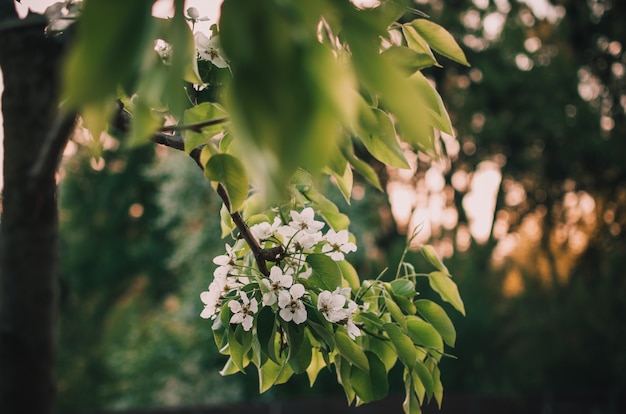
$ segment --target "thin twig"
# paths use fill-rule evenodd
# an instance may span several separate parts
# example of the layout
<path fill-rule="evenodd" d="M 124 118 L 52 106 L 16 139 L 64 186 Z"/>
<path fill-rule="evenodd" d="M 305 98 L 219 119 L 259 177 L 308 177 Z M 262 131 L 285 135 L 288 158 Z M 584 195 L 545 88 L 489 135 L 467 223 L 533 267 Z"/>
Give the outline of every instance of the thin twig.
<path fill-rule="evenodd" d="M 180 131 L 189 130 L 196 132 L 201 132 L 202 129 L 211 126 L 217 125 L 228 122 L 228 117 L 222 117 L 224 118 L 219 118 L 201 122 L 192 124 L 174 125 L 164 126 L 159 129 L 160 132 L 176 132 Z"/>

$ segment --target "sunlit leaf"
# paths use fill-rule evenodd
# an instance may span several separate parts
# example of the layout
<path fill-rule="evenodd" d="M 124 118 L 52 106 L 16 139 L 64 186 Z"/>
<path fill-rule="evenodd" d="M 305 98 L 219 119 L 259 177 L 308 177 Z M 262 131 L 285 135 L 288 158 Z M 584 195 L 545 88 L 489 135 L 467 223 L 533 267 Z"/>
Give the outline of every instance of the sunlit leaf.
<path fill-rule="evenodd" d="M 439 271 L 429 273 L 429 281 L 431 288 L 439 294 L 443 300 L 451 304 L 451 305 L 465 316 L 465 309 L 464 304 L 459 293 L 457 285 L 454 282 L 449 276 Z"/>
<path fill-rule="evenodd" d="M 433 353 L 438 360 L 443 352 L 443 341 L 440 335 L 432 325 L 418 317 L 414 316 L 407 316 L 408 334 L 414 344 L 423 346 L 439 351 Z"/>
<path fill-rule="evenodd" d="M 313 270 L 313 274 L 309 277 L 309 281 L 322 289 L 332 291 L 341 286 L 342 284 L 342 274 L 336 262 L 326 255 L 322 254 L 311 254 L 307 256 L 306 261 Z"/>
<path fill-rule="evenodd" d="M 466 58 L 464 53 L 452 35 L 445 29 L 439 25 L 427 19 L 416 19 L 411 24 L 436 52 L 466 66 L 470 66 L 470 65 Z"/>
<path fill-rule="evenodd" d="M 340 269 L 343 278 L 354 291 L 359 289 L 360 285 L 360 281 L 359 276 L 356 270 L 347 260 L 341 260 L 343 261 L 336 262 Z"/>
<path fill-rule="evenodd" d="M 402 328 L 405 332 L 407 330 L 407 326 L 406 317 L 400 308 L 393 299 L 389 295 L 385 295 L 384 301 L 387 308 L 392 317 Z"/>
<path fill-rule="evenodd" d="M 387 395 L 389 387 L 386 368 L 382 361 L 373 352 L 365 352 L 370 366 L 369 371 L 364 371 L 354 364 L 351 371 L 351 384 L 357 395 L 364 403 L 366 403 L 383 398 Z"/>
<path fill-rule="evenodd" d="M 248 193 L 248 180 L 245 168 L 240 160 L 228 154 L 218 154 L 211 157 L 205 166 L 205 175 L 209 180 L 222 183 L 227 191 L 230 200 L 232 212 L 240 210 L 245 200 Z"/>
<path fill-rule="evenodd" d="M 412 368 L 415 364 L 417 356 L 415 346 L 410 338 L 405 334 L 401 330 L 398 326 L 392 323 L 386 323 L 384 326 L 386 332 L 390 339 L 392 344 L 398 353 L 399 358 L 405 366 Z"/>
<path fill-rule="evenodd" d="M 442 337 L 445 343 L 450 346 L 454 347 L 456 338 L 456 332 L 455 327 L 443 308 L 437 304 L 429 300 L 422 299 L 414 302 L 419 312 L 426 320 L 432 324 Z"/>
<path fill-rule="evenodd" d="M 391 120 L 387 114 L 376 108 L 370 109 L 366 109 L 371 111 L 372 116 L 361 117 L 360 121 L 362 125 L 361 131 L 359 133 L 359 137 L 369 152 L 380 161 L 386 164 L 400 168 L 409 168 L 409 165 L 399 144 L 396 133 Z"/>
<path fill-rule="evenodd" d="M 203 122 L 223 119 L 227 116 L 223 108 L 218 105 L 211 103 L 202 103 L 184 111 L 182 121 L 182 125 L 194 125 Z M 185 150 L 188 154 L 193 150 L 206 143 L 212 137 L 224 129 L 224 123 L 218 123 L 218 124 L 196 129 L 188 129 L 184 131 L 185 143 Z"/>
<path fill-rule="evenodd" d="M 438 270 L 446 275 L 450 275 L 449 271 L 437 254 L 433 246 L 431 245 L 424 245 L 420 250 L 421 252 L 432 265 Z"/>
<path fill-rule="evenodd" d="M 369 362 L 362 348 L 357 345 L 347 334 L 340 330 L 338 330 L 335 335 L 335 339 L 338 351 L 341 353 L 342 357 L 346 358 L 349 362 L 357 366 L 363 371 L 368 372 L 369 370 Z"/>

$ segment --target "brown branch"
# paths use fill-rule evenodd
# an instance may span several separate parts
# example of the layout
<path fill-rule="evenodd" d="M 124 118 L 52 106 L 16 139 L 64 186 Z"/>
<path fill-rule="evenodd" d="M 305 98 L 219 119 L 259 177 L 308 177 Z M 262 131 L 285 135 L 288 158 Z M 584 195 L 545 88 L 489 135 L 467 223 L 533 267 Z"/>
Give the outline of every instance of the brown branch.
<path fill-rule="evenodd" d="M 196 132 L 201 132 L 202 129 L 206 127 L 217 125 L 224 123 L 228 121 L 228 117 L 222 117 L 224 118 L 219 118 L 201 122 L 192 124 L 180 125 L 171 125 L 162 127 L 158 130 L 161 132 L 176 132 L 180 131 L 189 130 Z"/>
<path fill-rule="evenodd" d="M 263 249 L 250 230 L 249 226 L 245 222 L 239 211 L 232 211 L 232 205 L 226 189 L 220 182 L 215 190 L 222 200 L 227 209 L 241 236 L 249 246 L 254 257 L 260 272 L 265 276 L 269 276 L 269 271 L 267 267 L 266 261 L 277 262 L 282 259 L 285 249 L 279 246 L 269 249 Z M 184 139 L 179 135 L 171 135 L 163 133 L 158 133 L 152 139 L 153 142 L 179 150 L 184 150 Z M 200 161 L 200 155 L 202 146 L 191 151 L 189 155 L 202 170 L 204 167 Z"/>

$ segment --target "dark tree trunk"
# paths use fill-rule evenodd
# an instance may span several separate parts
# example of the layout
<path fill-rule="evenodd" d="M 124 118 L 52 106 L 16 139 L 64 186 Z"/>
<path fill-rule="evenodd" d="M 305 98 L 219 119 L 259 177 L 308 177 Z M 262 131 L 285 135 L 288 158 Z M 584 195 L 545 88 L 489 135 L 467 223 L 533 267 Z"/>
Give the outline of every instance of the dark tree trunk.
<path fill-rule="evenodd" d="M 59 117 L 58 109 L 59 95 L 58 69 L 61 51 L 60 43 L 44 35 L 45 21 L 42 16 L 34 16 L 24 21 L 17 20 L 6 0 L 0 0 L 0 65 L 3 73 L 5 88 L 2 100 L 4 119 L 4 182 L 0 239 L 0 412 L 9 414 L 24 413 L 46 414 L 54 412 L 55 384 L 55 336 L 57 316 L 58 228 L 55 172 L 59 157 L 73 123 L 70 117 Z"/>

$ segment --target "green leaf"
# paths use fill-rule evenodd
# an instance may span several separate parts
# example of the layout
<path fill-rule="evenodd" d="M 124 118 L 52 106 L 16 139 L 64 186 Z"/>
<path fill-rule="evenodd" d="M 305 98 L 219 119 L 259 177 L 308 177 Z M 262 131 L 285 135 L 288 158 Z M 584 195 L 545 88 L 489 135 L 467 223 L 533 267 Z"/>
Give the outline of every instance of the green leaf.
<path fill-rule="evenodd" d="M 427 53 L 418 52 L 412 48 L 401 46 L 396 46 L 394 45 L 385 50 L 383 54 L 388 56 L 391 60 L 395 61 L 398 67 L 408 74 L 412 74 L 419 70 L 430 67 L 437 64 L 431 51 L 427 48 Z"/>
<path fill-rule="evenodd" d="M 224 119 L 227 115 L 223 108 L 215 103 L 202 103 L 184 111 L 182 119 L 182 125 L 191 125 L 214 120 Z M 224 124 L 220 123 L 215 125 L 204 127 L 198 130 L 189 129 L 184 131 L 185 145 L 185 151 L 188 153 L 206 143 L 214 136 L 224 130 Z"/>
<path fill-rule="evenodd" d="M 151 17 L 152 0 L 140 0 L 129 2 L 125 0 L 110 0 L 108 1 L 89 1 L 85 3 L 78 26 L 77 40 L 66 61 L 64 81 L 67 104 L 71 109 L 97 103 L 113 98 L 120 83 L 128 86 L 136 80 L 146 50 L 155 55 L 150 45 L 153 40 L 151 36 L 155 20 Z"/>
<path fill-rule="evenodd" d="M 389 295 L 385 295 L 384 300 L 387 308 L 392 317 L 402 328 L 405 332 L 407 330 L 407 326 L 406 317 L 400 308 L 396 303 Z"/>
<path fill-rule="evenodd" d="M 420 251 L 433 266 L 438 270 L 446 275 L 450 276 L 450 272 L 438 256 L 433 246 L 429 245 L 423 245 Z"/>
<path fill-rule="evenodd" d="M 424 56 L 425 61 L 428 62 L 428 66 L 441 66 L 437 61 L 430 47 L 424 38 L 418 33 L 414 27 L 407 23 L 402 26 L 402 31 L 408 46 L 410 50 L 412 50 L 422 56 Z"/>
<path fill-rule="evenodd" d="M 429 20 L 423 19 L 416 19 L 411 24 L 415 29 L 428 43 L 434 50 L 440 54 L 465 66 L 470 66 L 470 65 L 466 58 L 464 53 L 452 35 L 445 29 L 439 25 Z"/>
<path fill-rule="evenodd" d="M 357 366 L 362 370 L 368 372 L 369 370 L 369 362 L 362 348 L 357 345 L 347 334 L 340 330 L 335 333 L 335 339 L 337 348 L 341 355 L 351 363 Z"/>
<path fill-rule="evenodd" d="M 333 177 L 333 181 L 337 187 L 348 204 L 350 204 L 351 196 L 353 185 L 353 175 L 351 167 L 346 163 L 345 167 L 341 174 L 338 173 L 331 169 L 326 169 L 327 173 Z"/>
<path fill-rule="evenodd" d="M 260 393 L 263 393 L 272 387 L 277 381 L 283 373 L 283 371 L 290 371 L 289 367 L 286 363 L 280 364 L 268 359 L 258 370 L 259 376 L 259 389 Z"/>
<path fill-rule="evenodd" d="M 312 348 L 312 355 L 310 365 L 306 368 L 306 372 L 309 379 L 310 387 L 314 387 L 313 386 L 316 380 L 320 371 L 325 367 L 326 367 L 326 363 L 321 351 L 316 348 Z"/>
<path fill-rule="evenodd" d="M 439 271 L 429 273 L 429 283 L 432 289 L 438 293 L 443 300 L 451 304 L 451 305 L 465 316 L 466 315 L 464 305 L 459 293 L 457 285 L 454 282 L 449 276 Z"/>
<path fill-rule="evenodd" d="M 377 328 L 382 328 L 384 324 L 383 320 L 375 314 L 371 312 L 363 311 L 356 314 L 355 319 L 356 321 L 361 322 L 372 324 Z"/>
<path fill-rule="evenodd" d="M 327 328 L 321 324 L 312 321 L 311 318 L 316 312 L 309 310 L 309 319 L 307 320 L 307 324 L 311 331 L 310 331 L 314 338 L 326 345 L 329 352 L 333 351 L 335 347 L 335 342 L 334 337 L 332 333 L 332 328 Z"/>
<path fill-rule="evenodd" d="M 405 390 L 406 396 L 402 406 L 405 414 L 421 414 L 421 410 L 420 403 L 417 396 L 416 392 L 414 390 L 412 376 L 409 369 L 405 368 L 404 373 L 404 378 Z"/>
<path fill-rule="evenodd" d="M 240 372 L 240 370 L 234 363 L 231 357 L 229 357 L 223 368 L 219 371 L 220 375 L 225 376 L 233 375 L 239 372 Z"/>
<path fill-rule="evenodd" d="M 348 141 L 346 144 L 341 146 L 342 153 L 350 163 L 356 171 L 378 190 L 383 191 L 379 178 L 377 174 L 371 166 L 365 162 L 357 158 L 354 153 L 354 149 L 351 142 Z"/>
<path fill-rule="evenodd" d="M 408 334 L 414 344 L 423 346 L 437 350 L 438 352 L 433 355 L 438 359 L 440 358 L 443 352 L 443 341 L 440 335 L 434 327 L 429 323 L 416 316 L 407 316 Z"/>
<path fill-rule="evenodd" d="M 423 362 L 418 360 L 415 365 L 413 373 L 417 375 L 418 378 L 414 378 L 414 384 L 418 379 L 421 383 L 429 399 L 433 395 L 434 389 L 434 384 L 432 374 Z"/>
<path fill-rule="evenodd" d="M 311 254 L 307 256 L 306 261 L 311 267 L 313 271 L 308 280 L 319 288 L 331 291 L 334 291 L 337 287 L 341 287 L 342 283 L 342 274 L 339 267 L 336 262 L 326 255 L 322 254 Z"/>
<path fill-rule="evenodd" d="M 249 362 L 246 357 L 246 355 L 252 346 L 252 331 L 244 331 L 242 325 L 239 323 L 233 331 L 232 325 L 228 331 L 228 341 L 231 358 L 235 366 L 242 372 Z"/>
<path fill-rule="evenodd" d="M 399 144 L 395 129 L 389 116 L 384 112 L 376 108 L 367 108 L 373 116 L 361 116 L 360 121 L 362 126 L 358 136 L 370 153 L 380 161 L 391 166 L 408 169 L 409 165 Z"/>
<path fill-rule="evenodd" d="M 304 341 L 305 337 L 305 326 L 286 322 L 281 319 L 278 319 L 282 326 L 287 338 L 287 350 L 288 352 L 287 359 L 296 358 Z"/>
<path fill-rule="evenodd" d="M 449 135 L 454 135 L 452 125 L 449 116 L 442 99 L 439 94 L 421 72 L 417 72 L 410 77 L 410 80 L 419 92 L 426 105 L 430 118 L 432 126 Z"/>
<path fill-rule="evenodd" d="M 249 184 L 245 168 L 241 162 L 233 156 L 226 154 L 216 154 L 209 158 L 204 170 L 206 178 L 210 180 L 222 183 L 226 189 L 231 205 L 231 212 L 239 211 L 242 207 L 248 193 L 248 188 Z"/>
<path fill-rule="evenodd" d="M 294 373 L 299 374 L 305 372 L 311 363 L 312 357 L 312 348 L 311 343 L 307 334 L 305 333 L 302 338 L 301 342 L 296 352 L 289 352 L 288 362 L 290 366 Z"/>
<path fill-rule="evenodd" d="M 386 323 L 384 327 L 394 347 L 398 353 L 398 355 L 403 364 L 409 368 L 412 368 L 415 364 L 417 357 L 415 346 L 410 338 L 405 334 L 401 330 L 398 326 L 392 323 Z"/>
<path fill-rule="evenodd" d="M 350 220 L 348 216 L 340 212 L 336 205 L 313 187 L 309 187 L 304 191 L 301 192 L 306 198 L 312 202 L 311 207 L 315 209 L 324 219 L 328 223 L 330 227 L 337 231 L 347 229 L 350 223 Z"/>
<path fill-rule="evenodd" d="M 348 360 L 344 359 L 340 354 L 336 354 L 334 358 L 334 363 L 336 367 L 336 371 L 338 383 L 342 385 L 347 398 L 348 404 L 350 404 L 355 400 L 356 395 L 350 381 L 351 375 L 351 366 Z"/>
<path fill-rule="evenodd" d="M 366 343 L 364 348 L 374 353 L 378 356 L 385 366 L 387 372 L 389 372 L 395 365 L 397 361 L 398 357 L 396 352 L 393 346 L 387 341 L 382 340 L 372 336 L 367 336 Z"/>
<path fill-rule="evenodd" d="M 357 395 L 365 404 L 385 397 L 388 393 L 389 387 L 386 368 L 382 361 L 373 352 L 365 352 L 369 363 L 370 371 L 364 371 L 357 366 L 353 365 L 350 378 L 351 384 Z"/>
<path fill-rule="evenodd" d="M 257 316 L 257 333 L 258 339 L 262 352 L 275 362 L 280 363 L 279 357 L 276 354 L 275 344 L 277 332 L 276 319 L 276 314 L 272 311 L 271 307 L 265 306 L 259 312 Z"/>
<path fill-rule="evenodd" d="M 441 409 L 441 407 L 443 396 L 443 386 L 441 382 L 440 375 L 440 369 L 436 366 L 434 366 L 433 371 L 433 384 L 434 388 L 433 392 L 436 400 L 438 404 L 439 409 Z"/>
<path fill-rule="evenodd" d="M 411 299 L 416 295 L 416 291 L 415 284 L 411 280 L 405 279 L 396 279 L 398 280 L 391 281 L 390 284 L 393 294 Z"/>
<path fill-rule="evenodd" d="M 341 261 L 335 262 L 339 267 L 344 280 L 345 280 L 353 291 L 359 290 L 360 284 L 360 280 L 358 274 L 352 265 L 346 260 Z"/>
<path fill-rule="evenodd" d="M 422 299 L 414 302 L 419 312 L 440 334 L 447 345 L 454 347 L 456 339 L 456 332 L 455 327 L 443 308 L 437 304 L 429 300 Z"/>

